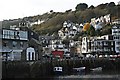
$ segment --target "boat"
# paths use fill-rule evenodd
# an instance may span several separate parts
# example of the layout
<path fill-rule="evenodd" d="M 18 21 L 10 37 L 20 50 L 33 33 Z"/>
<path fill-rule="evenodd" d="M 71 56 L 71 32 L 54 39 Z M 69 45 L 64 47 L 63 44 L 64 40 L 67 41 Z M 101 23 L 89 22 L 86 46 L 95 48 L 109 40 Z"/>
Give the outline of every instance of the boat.
<path fill-rule="evenodd" d="M 73 70 L 78 72 L 83 71 L 85 71 L 85 67 L 80 67 L 78 68 L 73 68 Z"/>
<path fill-rule="evenodd" d="M 101 71 L 102 69 L 102 67 L 96 67 L 98 68 L 89 69 L 92 71 Z"/>
<path fill-rule="evenodd" d="M 56 75 L 59 75 L 63 73 L 63 67 L 54 67 L 54 69 L 53 70 Z"/>

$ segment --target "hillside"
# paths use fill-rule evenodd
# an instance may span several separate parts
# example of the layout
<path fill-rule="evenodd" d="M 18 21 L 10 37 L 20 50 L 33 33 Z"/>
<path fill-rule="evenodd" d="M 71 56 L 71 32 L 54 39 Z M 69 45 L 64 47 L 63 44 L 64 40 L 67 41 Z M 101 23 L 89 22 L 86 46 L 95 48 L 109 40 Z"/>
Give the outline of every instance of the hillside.
<path fill-rule="evenodd" d="M 39 17 L 40 19 L 44 19 L 47 18 L 48 20 L 43 23 L 42 23 L 38 25 L 34 25 L 32 28 L 32 29 L 40 34 L 52 34 L 56 32 L 60 29 L 61 29 L 62 25 L 63 22 L 67 20 L 69 20 L 75 23 L 81 23 L 90 22 L 91 18 L 96 18 L 107 14 L 111 14 L 111 19 L 113 20 L 120 17 L 120 15 L 119 17 L 120 13 L 118 12 L 120 8 L 120 6 L 119 5 L 115 5 L 114 2 L 110 2 L 112 3 L 101 4 L 96 7 L 93 6 L 87 7 L 84 9 L 82 9 L 83 7 L 78 8 L 79 5 L 87 5 L 85 4 L 81 4 L 81 3 L 76 6 L 76 10 L 74 11 L 73 12 L 70 8 L 70 10 L 65 10 L 67 11 L 63 13 L 59 12 L 54 12 L 46 13 L 42 15 L 35 16 L 34 18 L 38 18 Z"/>
<path fill-rule="evenodd" d="M 15 23 L 15 21 L 16 20 L 11 20 L 14 21 L 14 22 L 11 23 L 13 24 L 17 24 L 22 21 L 25 21 L 34 22 L 38 20 L 43 21 L 42 23 L 38 24 L 32 25 L 31 29 L 38 33 L 38 34 L 42 35 L 49 34 L 47 35 L 52 35 L 54 33 L 55 35 L 60 28 L 61 30 L 62 24 L 63 22 L 69 20 L 75 23 L 81 24 L 80 23 L 90 22 L 91 18 L 96 18 L 107 14 L 111 14 L 111 20 L 113 20 L 117 18 L 120 18 L 120 14 L 119 9 L 120 11 L 120 5 L 115 5 L 115 3 L 114 2 L 110 2 L 110 3 L 101 4 L 95 7 L 92 4 L 89 8 L 88 5 L 85 3 L 81 3 L 76 5 L 75 9 L 77 10 L 73 11 L 70 9 L 71 10 L 67 10 L 64 12 L 55 12 L 52 10 L 49 12 L 45 13 L 41 15 L 40 15 L 25 17 L 22 19 L 17 19 Z M 6 21 L 5 25 L 9 26 L 8 25 L 7 23 L 11 24 L 10 21 Z M 106 28 L 108 27 L 106 27 L 105 30 L 107 30 Z"/>

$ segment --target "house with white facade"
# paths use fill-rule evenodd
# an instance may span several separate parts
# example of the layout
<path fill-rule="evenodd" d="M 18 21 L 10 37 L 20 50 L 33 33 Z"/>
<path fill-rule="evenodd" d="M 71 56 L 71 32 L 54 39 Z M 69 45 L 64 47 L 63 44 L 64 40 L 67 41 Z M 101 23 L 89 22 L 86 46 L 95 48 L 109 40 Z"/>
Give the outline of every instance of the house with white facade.
<path fill-rule="evenodd" d="M 90 47 L 91 53 L 94 53 L 100 55 L 108 55 L 115 54 L 115 41 L 113 40 L 113 36 L 111 35 L 103 35 L 105 36 L 101 36 L 95 39 L 92 39 L 90 43 L 90 45 L 91 49 Z"/>
<path fill-rule="evenodd" d="M 51 40 L 51 42 L 49 46 L 50 47 L 51 47 L 53 51 L 55 50 L 64 51 L 64 49 L 65 45 L 63 44 L 61 39 L 53 39 L 55 40 Z"/>
<path fill-rule="evenodd" d="M 76 24 L 70 21 L 65 21 L 63 24 L 63 28 L 62 29 L 58 31 L 58 34 L 61 39 L 72 38 L 76 37 L 74 36 L 77 35 L 81 30 L 82 32 L 83 25 L 82 24 L 78 25 L 80 24 Z"/>
<path fill-rule="evenodd" d="M 115 42 L 115 49 L 116 53 L 120 53 L 120 24 L 117 24 L 112 27 L 112 32 L 113 38 Z"/>
<path fill-rule="evenodd" d="M 104 25 L 105 24 L 109 24 L 111 21 L 110 14 L 106 14 L 108 15 L 102 16 L 100 17 L 96 19 L 97 18 L 92 18 L 91 21 L 90 25 L 91 24 L 97 31 L 97 29 L 101 29 Z"/>
<path fill-rule="evenodd" d="M 82 53 L 86 55 L 87 54 L 91 54 L 96 55 L 94 54 L 103 55 L 107 54 L 105 55 L 115 54 L 115 41 L 113 40 L 113 36 L 111 35 L 103 35 L 105 36 L 93 37 L 89 37 L 91 38 L 85 37 L 83 37 L 82 40 L 82 46 L 81 51 L 82 49 Z"/>
<path fill-rule="evenodd" d="M 52 40 L 56 39 L 54 38 L 56 37 L 50 36 L 44 35 L 46 36 L 39 36 L 39 40 L 42 46 L 42 51 L 43 49 L 42 53 L 44 54 L 48 54 L 46 55 L 51 54 L 52 48 L 53 50 L 52 45 Z"/>
<path fill-rule="evenodd" d="M 83 37 L 82 40 L 82 45 L 81 49 L 83 54 L 91 53 L 90 52 L 88 49 L 88 43 L 89 45 L 88 41 L 89 41 L 88 37 Z"/>
<path fill-rule="evenodd" d="M 105 21 L 106 23 L 110 23 L 111 21 L 111 19 L 110 14 L 108 14 L 104 16 Z"/>
<path fill-rule="evenodd" d="M 37 25 L 41 24 L 41 23 L 45 22 L 45 20 L 41 20 L 37 19 L 39 20 L 33 22 L 29 22 L 30 26 Z"/>

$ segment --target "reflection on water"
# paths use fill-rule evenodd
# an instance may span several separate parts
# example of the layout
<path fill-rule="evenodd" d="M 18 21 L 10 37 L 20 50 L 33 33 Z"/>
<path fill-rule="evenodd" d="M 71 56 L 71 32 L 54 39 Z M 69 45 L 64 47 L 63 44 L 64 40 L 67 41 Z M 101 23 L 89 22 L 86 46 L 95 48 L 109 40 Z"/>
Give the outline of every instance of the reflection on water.
<path fill-rule="evenodd" d="M 56 76 L 51 79 L 52 80 L 120 80 L 120 73 L 116 71 L 110 71 L 112 72 L 108 71 L 106 72 L 100 71 L 92 71 L 88 73 L 81 73 L 83 72 L 78 73 L 74 74 L 76 73 L 73 74 L 73 73 L 70 75 L 66 75 Z"/>

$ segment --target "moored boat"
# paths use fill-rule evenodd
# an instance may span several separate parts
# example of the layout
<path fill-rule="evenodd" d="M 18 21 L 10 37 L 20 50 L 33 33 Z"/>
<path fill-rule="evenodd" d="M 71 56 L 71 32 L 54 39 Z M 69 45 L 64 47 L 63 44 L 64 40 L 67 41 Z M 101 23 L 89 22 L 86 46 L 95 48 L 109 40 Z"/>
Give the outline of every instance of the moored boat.
<path fill-rule="evenodd" d="M 96 71 L 101 71 L 102 69 L 102 67 L 98 67 L 96 68 L 91 69 L 89 70 Z"/>
<path fill-rule="evenodd" d="M 73 70 L 78 72 L 86 70 L 85 69 L 85 67 L 80 67 L 78 68 L 73 68 Z"/>
<path fill-rule="evenodd" d="M 55 74 L 58 75 L 62 74 L 63 72 L 63 67 L 54 67 L 54 69 L 53 69 Z"/>

